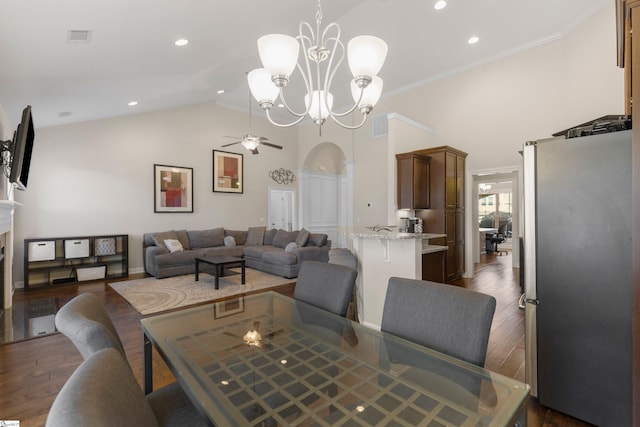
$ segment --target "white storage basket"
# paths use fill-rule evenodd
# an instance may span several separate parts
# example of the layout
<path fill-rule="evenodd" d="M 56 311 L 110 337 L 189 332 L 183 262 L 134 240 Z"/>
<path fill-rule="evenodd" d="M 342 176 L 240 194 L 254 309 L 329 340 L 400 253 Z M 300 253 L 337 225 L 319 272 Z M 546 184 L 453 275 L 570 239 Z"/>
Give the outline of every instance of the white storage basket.
<path fill-rule="evenodd" d="M 65 259 L 76 258 L 82 258 L 89 257 L 89 239 L 78 239 L 74 240 L 64 240 L 65 254 Z"/>
<path fill-rule="evenodd" d="M 31 262 L 36 261 L 55 260 L 55 241 L 40 241 L 38 242 L 29 242 L 28 247 L 28 261 Z"/>

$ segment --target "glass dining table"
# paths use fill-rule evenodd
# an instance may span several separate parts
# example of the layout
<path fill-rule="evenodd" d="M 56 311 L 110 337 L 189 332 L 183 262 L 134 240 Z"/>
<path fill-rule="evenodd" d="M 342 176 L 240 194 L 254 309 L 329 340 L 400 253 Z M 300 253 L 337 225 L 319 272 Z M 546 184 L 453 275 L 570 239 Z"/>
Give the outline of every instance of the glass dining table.
<path fill-rule="evenodd" d="M 366 327 L 310 305 L 273 292 L 267 292 L 145 318 L 141 320 L 144 336 L 145 392 L 152 390 L 151 355 L 152 345 L 156 348 L 192 401 L 213 424 L 219 426 L 506 426 L 522 418 L 529 387 L 525 384 L 377 330 Z"/>

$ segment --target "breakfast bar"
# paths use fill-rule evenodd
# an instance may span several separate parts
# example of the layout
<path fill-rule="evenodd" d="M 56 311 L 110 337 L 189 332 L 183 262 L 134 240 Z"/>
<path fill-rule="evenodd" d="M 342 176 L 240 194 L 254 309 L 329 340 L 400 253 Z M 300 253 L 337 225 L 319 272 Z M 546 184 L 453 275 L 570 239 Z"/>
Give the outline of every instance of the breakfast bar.
<path fill-rule="evenodd" d="M 401 233 L 380 231 L 376 232 L 349 233 L 349 237 L 359 262 L 359 272 L 357 280 L 357 293 L 359 321 L 367 326 L 379 329 L 381 322 L 388 281 L 390 277 L 400 277 L 414 279 L 423 279 L 423 255 L 446 251 L 448 246 L 430 244 L 430 240 L 444 238 L 444 234 L 420 233 Z"/>

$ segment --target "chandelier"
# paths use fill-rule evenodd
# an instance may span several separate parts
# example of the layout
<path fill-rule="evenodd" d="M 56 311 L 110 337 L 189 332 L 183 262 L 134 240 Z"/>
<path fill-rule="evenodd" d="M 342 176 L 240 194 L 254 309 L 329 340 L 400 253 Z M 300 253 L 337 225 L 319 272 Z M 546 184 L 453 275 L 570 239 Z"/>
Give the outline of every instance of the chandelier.
<path fill-rule="evenodd" d="M 383 81 L 377 75 L 386 59 L 387 45 L 382 39 L 372 36 L 359 36 L 350 40 L 346 50 L 340 39 L 341 31 L 337 23 L 331 23 L 321 32 L 322 14 L 320 0 L 315 17 L 316 29 L 315 34 L 311 25 L 304 21 L 299 24 L 299 34 L 296 38 L 281 34 L 271 34 L 260 37 L 257 42 L 261 61 L 264 67 L 253 70 L 247 76 L 250 91 L 261 107 L 265 110 L 268 120 L 276 126 L 289 127 L 298 124 L 308 115 L 320 128 L 328 117 L 346 129 L 357 129 L 365 123 L 367 117 L 379 99 L 382 91 Z M 354 103 L 348 110 L 340 113 L 333 111 L 333 96 L 330 90 L 336 72 L 344 60 L 346 55 L 350 69 L 353 76 L 351 83 L 351 93 Z M 306 90 L 304 98 L 305 111 L 295 112 L 287 103 L 284 92 L 290 77 L 296 66 L 302 76 Z M 270 111 L 278 97 L 283 105 L 294 118 L 288 123 L 278 123 L 271 116 Z M 361 122 L 354 125 L 345 124 L 341 119 L 358 108 L 362 116 Z M 303 68 L 298 61 L 300 48 L 302 48 Z"/>

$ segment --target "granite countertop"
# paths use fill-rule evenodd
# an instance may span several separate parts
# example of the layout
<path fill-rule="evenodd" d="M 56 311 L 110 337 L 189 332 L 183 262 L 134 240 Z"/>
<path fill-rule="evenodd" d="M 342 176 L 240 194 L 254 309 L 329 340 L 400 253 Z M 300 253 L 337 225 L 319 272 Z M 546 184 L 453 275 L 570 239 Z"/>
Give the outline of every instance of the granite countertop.
<path fill-rule="evenodd" d="M 349 237 L 356 238 L 383 239 L 381 240 L 404 240 L 413 239 L 426 240 L 444 237 L 446 237 L 446 234 L 423 233 L 410 233 L 388 232 L 383 232 L 363 231 L 361 232 L 353 232 L 348 234 Z"/>
<path fill-rule="evenodd" d="M 444 251 L 448 250 L 448 246 L 434 245 L 423 245 L 422 252 L 422 254 L 427 254 Z"/>

